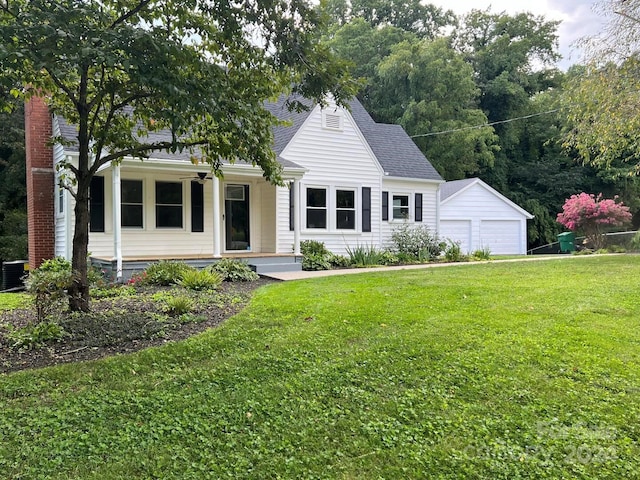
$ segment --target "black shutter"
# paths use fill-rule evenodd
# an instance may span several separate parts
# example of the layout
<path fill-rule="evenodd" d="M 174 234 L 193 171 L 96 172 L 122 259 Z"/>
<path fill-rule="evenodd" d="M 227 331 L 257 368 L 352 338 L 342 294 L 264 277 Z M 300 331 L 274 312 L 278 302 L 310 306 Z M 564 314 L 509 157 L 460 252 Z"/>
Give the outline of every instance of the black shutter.
<path fill-rule="evenodd" d="M 382 194 L 382 220 L 386 222 L 389 218 L 388 206 L 389 200 L 389 196 L 388 192 L 383 191 Z"/>
<path fill-rule="evenodd" d="M 371 187 L 362 187 L 362 232 L 371 232 Z"/>
<path fill-rule="evenodd" d="M 104 190 L 104 177 L 99 176 L 95 176 L 91 178 L 90 189 L 90 198 L 89 202 L 90 216 L 90 232 L 104 232 L 105 230 Z"/>
<path fill-rule="evenodd" d="M 294 232 L 295 222 L 295 183 L 290 181 L 289 188 L 289 230 Z"/>
<path fill-rule="evenodd" d="M 423 194 L 421 193 L 416 193 L 415 196 L 415 216 L 414 218 L 416 222 L 422 222 L 423 220 Z"/>
<path fill-rule="evenodd" d="M 204 232 L 204 204 L 203 185 L 197 181 L 191 181 L 191 232 Z"/>

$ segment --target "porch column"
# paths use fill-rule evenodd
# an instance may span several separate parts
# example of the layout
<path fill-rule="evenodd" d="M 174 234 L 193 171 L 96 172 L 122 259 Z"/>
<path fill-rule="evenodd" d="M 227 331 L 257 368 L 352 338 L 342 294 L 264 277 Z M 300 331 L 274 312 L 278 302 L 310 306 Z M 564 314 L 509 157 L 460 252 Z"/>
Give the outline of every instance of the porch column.
<path fill-rule="evenodd" d="M 298 179 L 294 179 L 291 187 L 293 190 L 294 206 L 293 204 L 294 212 L 294 255 L 301 255 L 300 242 L 301 219 L 300 204 L 300 183 Z"/>
<path fill-rule="evenodd" d="M 220 188 L 220 181 L 217 176 L 213 175 L 212 181 L 213 193 L 213 254 L 214 258 L 221 258 L 221 211 Z"/>
<path fill-rule="evenodd" d="M 112 182 L 113 186 L 112 190 L 113 194 L 113 229 L 114 251 L 114 256 L 116 260 L 116 280 L 120 281 L 123 275 L 122 260 L 121 235 L 121 187 L 120 166 L 115 163 L 112 167 Z"/>

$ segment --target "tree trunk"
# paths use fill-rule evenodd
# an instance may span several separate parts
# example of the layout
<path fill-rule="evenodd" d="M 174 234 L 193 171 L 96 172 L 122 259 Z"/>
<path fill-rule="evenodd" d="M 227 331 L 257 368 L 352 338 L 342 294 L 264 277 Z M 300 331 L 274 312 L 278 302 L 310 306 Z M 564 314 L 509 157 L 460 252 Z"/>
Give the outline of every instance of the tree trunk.
<path fill-rule="evenodd" d="M 90 302 L 88 278 L 87 272 L 88 268 L 87 260 L 88 252 L 89 200 L 89 181 L 85 179 L 78 179 L 78 188 L 74 211 L 75 215 L 75 225 L 73 238 L 72 263 L 72 270 L 74 273 L 74 280 L 69 291 L 69 307 L 71 311 L 80 311 L 87 312 L 90 308 Z"/>

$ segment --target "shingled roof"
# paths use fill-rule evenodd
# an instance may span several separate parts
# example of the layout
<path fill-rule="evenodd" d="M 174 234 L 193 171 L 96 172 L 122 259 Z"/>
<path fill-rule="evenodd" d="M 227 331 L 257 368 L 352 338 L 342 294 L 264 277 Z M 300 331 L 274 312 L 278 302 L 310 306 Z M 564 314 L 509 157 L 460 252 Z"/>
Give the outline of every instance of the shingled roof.
<path fill-rule="evenodd" d="M 351 114 L 357 126 L 362 133 L 381 166 L 387 176 L 395 177 L 442 181 L 442 178 L 400 125 L 376 123 L 357 99 L 353 99 L 350 103 Z M 274 150 L 278 157 L 278 161 L 286 168 L 301 168 L 297 164 L 279 156 L 309 116 L 314 106 L 311 102 L 305 102 L 309 109 L 301 112 L 289 111 L 286 106 L 286 97 L 282 96 L 275 102 L 266 104 L 267 110 L 279 119 L 287 121 L 289 125 L 274 127 Z M 71 145 L 64 147 L 70 151 L 77 151 L 77 147 L 73 143 L 77 137 L 77 131 L 75 125 L 70 125 L 61 117 L 57 117 L 61 135 Z M 173 153 L 162 151 L 155 151 L 152 156 L 159 159 L 190 160 L 190 155 L 187 151 Z M 170 140 L 169 131 L 150 134 L 149 140 L 154 141 Z"/>
<path fill-rule="evenodd" d="M 441 185 L 440 190 L 440 200 L 443 201 L 462 190 L 468 186 L 479 181 L 479 178 L 471 178 L 467 179 L 449 181 Z"/>

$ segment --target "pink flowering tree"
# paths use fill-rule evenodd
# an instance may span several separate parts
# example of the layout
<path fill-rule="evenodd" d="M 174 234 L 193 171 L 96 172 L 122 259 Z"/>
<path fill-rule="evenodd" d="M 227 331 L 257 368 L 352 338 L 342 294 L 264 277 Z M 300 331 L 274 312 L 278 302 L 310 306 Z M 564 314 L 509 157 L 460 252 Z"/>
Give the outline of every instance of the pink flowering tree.
<path fill-rule="evenodd" d="M 613 199 L 603 199 L 601 194 L 596 195 L 583 193 L 572 196 L 565 201 L 562 212 L 557 215 L 557 221 L 571 231 L 579 231 L 584 234 L 588 243 L 595 249 L 603 248 L 605 244 L 604 233 L 614 227 L 622 226 L 631 222 L 632 216 L 628 207 L 616 202 L 617 196 Z"/>

